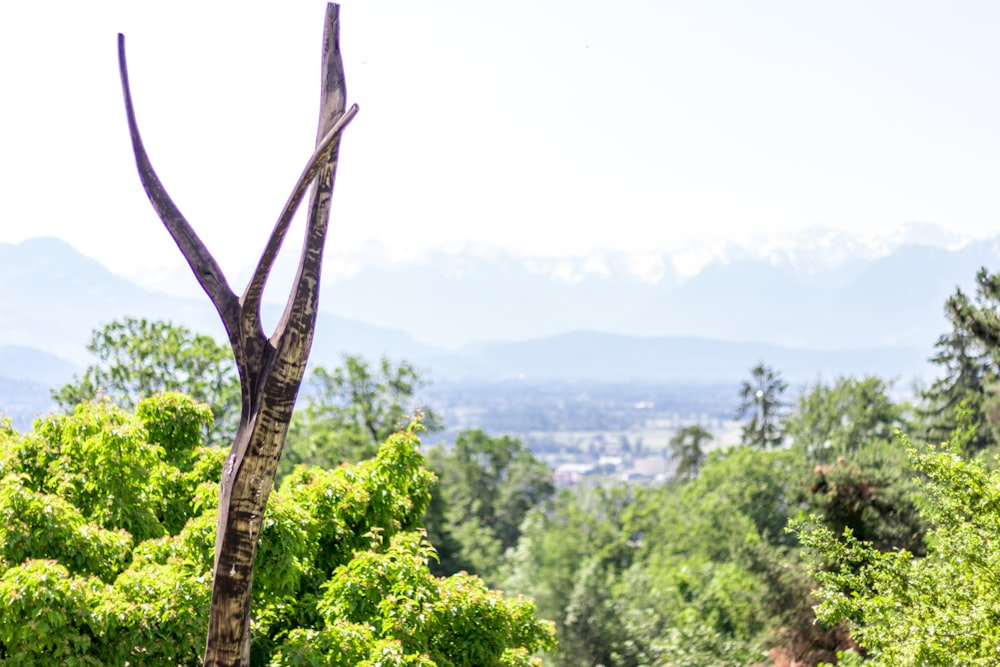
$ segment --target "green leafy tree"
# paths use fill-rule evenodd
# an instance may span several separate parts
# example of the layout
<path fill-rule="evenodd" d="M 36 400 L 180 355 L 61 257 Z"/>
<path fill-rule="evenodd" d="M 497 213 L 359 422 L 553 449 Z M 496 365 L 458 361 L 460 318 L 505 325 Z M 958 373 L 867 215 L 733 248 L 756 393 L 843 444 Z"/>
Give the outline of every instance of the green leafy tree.
<path fill-rule="evenodd" d="M 520 440 L 508 436 L 492 437 L 480 430 L 460 432 L 449 452 L 437 447 L 429 453 L 428 463 L 440 478 L 435 493 L 439 502 L 433 503 L 426 519 L 429 533 L 437 537 L 441 554 L 441 572 L 449 572 L 464 569 L 489 577 L 497 572 L 502 554 L 517 544 L 521 534 L 521 525 L 528 511 L 550 499 L 555 490 L 551 468 L 533 456 Z"/>
<path fill-rule="evenodd" d="M 65 664 L 99 665 L 128 664 L 199 664 L 204 643 L 210 578 L 206 570 L 189 571 L 183 563 L 191 545 L 182 537 L 177 540 L 176 560 L 153 563 L 144 557 L 152 545 L 169 544 L 171 533 L 191 530 L 203 505 L 213 502 L 224 454 L 201 445 L 201 435 L 213 417 L 208 407 L 177 394 L 159 394 L 141 401 L 142 417 L 132 416 L 111 403 L 82 403 L 70 415 L 55 415 L 39 420 L 33 433 L 3 441 L 0 453 L 0 517 L 0 596 L 17 602 L 0 609 L 0 652 L 6 665 Z M 204 524 L 202 548 L 210 555 L 214 529 L 214 517 Z M 177 442 L 165 447 L 150 435 L 178 434 Z"/>
<path fill-rule="evenodd" d="M 823 524 L 838 534 L 849 528 L 855 536 L 885 550 L 904 548 L 918 555 L 924 554 L 927 523 L 918 510 L 923 494 L 912 478 L 912 470 L 907 466 L 905 453 L 897 443 L 880 443 L 876 442 L 851 459 L 841 459 L 834 463 L 814 466 L 799 504 L 803 511 L 816 513 Z"/>
<path fill-rule="evenodd" d="M 549 625 L 535 621 L 533 604 L 523 599 L 506 600 L 499 593 L 488 590 L 480 579 L 464 574 L 437 580 L 427 569 L 426 562 L 435 555 L 432 548 L 415 533 L 397 534 L 385 550 L 363 552 L 335 571 L 326 586 L 318 605 L 323 627 L 317 630 L 293 630 L 271 663 L 275 667 L 318 664 L 351 667 L 358 665 L 473 665 L 516 667 L 541 664 L 531 653 L 554 648 L 554 636 Z"/>
<path fill-rule="evenodd" d="M 208 430 L 211 442 L 222 443 L 230 440 L 240 419 L 240 388 L 232 353 L 209 336 L 193 333 L 185 327 L 162 321 L 128 317 L 107 324 L 93 332 L 86 349 L 99 360 L 70 383 L 52 392 L 53 399 L 64 409 L 71 410 L 83 401 L 93 401 L 104 396 L 119 406 L 134 409 L 142 399 L 160 392 L 174 391 L 182 393 L 211 406 L 214 419 Z"/>
<path fill-rule="evenodd" d="M 373 456 L 379 445 L 393 433 L 403 428 L 418 414 L 426 430 L 439 430 L 440 426 L 434 412 L 416 400 L 416 392 L 427 383 L 421 372 L 407 361 L 394 362 L 383 357 L 377 365 L 371 365 L 360 357 L 346 354 L 342 365 L 330 371 L 320 366 L 312 371 L 307 388 L 307 402 L 305 408 L 297 412 L 289 433 L 279 470 L 279 477 L 284 477 L 296 463 L 307 463 L 331 468 L 343 462 L 356 462 Z"/>
<path fill-rule="evenodd" d="M 869 653 L 865 664 L 893 666 L 997 665 L 1000 661 L 1000 628 L 996 621 L 1000 612 L 1000 589 L 997 585 L 997 573 L 1000 569 L 1000 552 L 994 547 L 1000 537 L 1000 473 L 962 455 L 975 433 L 970 429 L 957 431 L 946 444 L 918 449 L 905 441 L 914 469 L 920 474 L 929 501 L 922 507 L 932 528 L 927 535 L 927 555 L 923 558 L 905 549 L 886 551 L 858 539 L 849 528 L 840 536 L 815 521 L 798 521 L 794 527 L 808 550 L 811 571 L 819 584 L 817 616 L 829 624 L 847 622 L 856 641 Z"/>
<path fill-rule="evenodd" d="M 840 457 L 851 457 L 870 443 L 892 441 L 894 430 L 906 427 L 904 416 L 905 406 L 893 402 L 887 394 L 891 386 L 879 377 L 869 376 L 864 378 L 840 377 L 831 385 L 819 383 L 800 397 L 784 425 L 785 434 L 809 460 L 828 463 Z"/>
<path fill-rule="evenodd" d="M 712 665 L 746 665 L 760 658 L 785 615 L 771 599 L 779 594 L 772 572 L 787 569 L 789 559 L 774 557 L 775 565 L 765 573 L 757 555 L 762 549 L 774 553 L 785 537 L 783 531 L 788 509 L 786 483 L 792 472 L 790 451 L 762 452 L 748 447 L 709 457 L 699 476 L 684 484 L 644 488 L 593 489 L 560 494 L 551 511 L 533 510 L 524 523 L 524 533 L 508 560 L 509 573 L 503 588 L 535 597 L 541 614 L 555 622 L 560 638 L 560 652 L 553 659 L 559 666 Z"/>
<path fill-rule="evenodd" d="M 583 490 L 565 490 L 554 499 L 551 508 L 537 507 L 530 511 L 523 522 L 523 534 L 505 562 L 504 589 L 530 596 L 536 601 L 540 615 L 553 621 L 560 640 L 560 650 L 552 659 L 555 665 L 566 666 L 608 664 L 613 646 L 621 643 L 622 637 L 612 602 L 610 589 L 620 568 L 626 565 L 634 546 L 627 546 L 624 525 L 624 512 L 630 501 L 629 491 L 624 486 L 612 489 L 598 488 Z"/>
<path fill-rule="evenodd" d="M 778 665 L 782 654 L 791 664 L 814 664 L 816 660 L 832 657 L 838 639 L 815 625 L 809 594 L 809 581 L 797 555 L 797 544 L 783 532 L 790 516 L 798 512 L 797 491 L 804 470 L 795 450 L 763 451 L 745 446 L 711 454 L 698 477 L 682 485 L 667 485 L 638 492 L 625 529 L 638 546 L 628 570 L 623 574 L 616 605 L 626 622 L 628 642 L 620 650 L 624 655 L 631 651 L 635 661 L 618 663 L 666 665 L 685 664 L 756 664 L 769 649 Z"/>
<path fill-rule="evenodd" d="M 783 435 L 780 425 L 783 409 L 788 405 L 781 399 L 788 385 L 782 378 L 779 372 L 761 362 L 751 370 L 751 379 L 743 382 L 740 391 L 741 402 L 735 419 L 745 419 L 749 414 L 749 419 L 743 428 L 741 439 L 742 444 L 764 449 L 781 446 Z"/>
<path fill-rule="evenodd" d="M 0 422 L 0 600 L 0 665 L 22 667 L 44 664 L 108 666 L 135 665 L 201 665 L 208 621 L 220 476 L 225 454 L 203 445 L 203 429 L 213 419 L 208 407 L 173 392 L 142 399 L 133 413 L 110 403 L 81 403 L 72 413 L 39 419 L 33 433 L 22 436 Z M 426 564 L 436 556 L 419 529 L 435 478 L 423 465 L 415 426 L 388 439 L 371 460 L 330 470 L 299 466 L 274 493 L 261 521 L 254 573 L 251 665 L 456 665 L 525 666 L 540 664 L 536 654 L 555 647 L 551 626 L 536 619 L 534 605 L 524 599 L 504 597 L 473 576 L 434 578 Z"/>
<path fill-rule="evenodd" d="M 889 384 L 877 377 L 855 378 L 841 377 L 831 385 L 819 383 L 801 396 L 785 422 L 785 432 L 792 442 L 792 448 L 802 459 L 802 483 L 796 503 L 804 510 L 818 514 L 825 526 L 839 534 L 848 527 L 860 538 L 871 541 L 884 549 L 905 548 L 922 553 L 925 525 L 916 508 L 920 493 L 914 482 L 905 451 L 894 436 L 894 432 L 908 425 L 904 416 L 907 405 L 893 402 L 888 396 Z"/>
<path fill-rule="evenodd" d="M 701 443 L 713 440 L 712 434 L 699 425 L 689 425 L 679 430 L 671 439 L 668 444 L 669 458 L 675 463 L 675 479 L 691 479 L 696 477 L 707 456 Z"/>

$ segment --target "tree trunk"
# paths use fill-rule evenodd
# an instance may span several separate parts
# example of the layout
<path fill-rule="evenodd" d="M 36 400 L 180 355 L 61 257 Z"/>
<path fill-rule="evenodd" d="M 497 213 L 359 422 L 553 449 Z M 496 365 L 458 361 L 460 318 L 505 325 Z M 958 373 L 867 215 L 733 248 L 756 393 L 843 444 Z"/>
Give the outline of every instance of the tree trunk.
<path fill-rule="evenodd" d="M 316 149 L 286 202 L 244 294 L 239 299 L 230 288 L 218 264 L 173 203 L 152 168 L 139 135 L 128 82 L 123 35 L 119 35 L 119 61 L 129 127 L 140 177 L 151 202 L 216 308 L 227 331 L 241 379 L 242 397 L 241 421 L 222 474 L 208 635 L 204 663 L 205 667 L 249 667 L 250 632 L 250 608 L 254 560 L 261 522 L 306 366 L 317 315 L 322 260 L 341 133 L 357 111 L 357 105 L 345 112 L 346 93 L 339 44 L 339 6 L 330 3 L 327 7 L 323 46 L 320 115 Z M 265 337 L 261 326 L 260 309 L 263 288 L 294 214 L 311 184 L 312 188 L 305 239 L 296 277 L 281 320 L 270 338 Z"/>

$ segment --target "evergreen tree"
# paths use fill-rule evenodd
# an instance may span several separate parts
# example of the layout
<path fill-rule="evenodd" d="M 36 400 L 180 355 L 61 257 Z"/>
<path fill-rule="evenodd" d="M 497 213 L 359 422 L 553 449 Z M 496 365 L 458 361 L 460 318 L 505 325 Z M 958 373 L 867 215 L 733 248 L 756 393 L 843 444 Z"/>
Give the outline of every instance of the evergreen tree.
<path fill-rule="evenodd" d="M 713 439 L 712 434 L 699 425 L 689 425 L 679 430 L 668 443 L 669 458 L 675 463 L 675 479 L 692 479 L 697 476 L 707 456 L 703 448 L 702 443 Z"/>
<path fill-rule="evenodd" d="M 780 425 L 780 420 L 783 409 L 788 405 L 780 399 L 788 386 L 779 372 L 761 362 L 751 370 L 751 379 L 743 382 L 740 391 L 741 403 L 736 416 L 737 420 L 750 416 L 749 421 L 744 425 L 741 440 L 742 444 L 764 449 L 781 446 L 783 435 Z"/>
<path fill-rule="evenodd" d="M 941 442 L 948 439 L 954 430 L 959 426 L 958 415 L 961 408 L 968 409 L 975 432 L 968 444 L 970 452 L 979 451 L 996 442 L 994 433 L 996 418 L 990 419 L 991 414 L 1000 417 L 1000 404 L 994 392 L 1000 377 L 1000 274 L 991 274 L 984 268 L 977 273 L 976 295 L 972 299 L 959 288 L 946 302 L 945 313 L 953 329 L 939 338 L 935 346 L 935 355 L 929 360 L 944 369 L 944 375 L 921 393 L 925 403 L 917 410 L 924 423 L 923 438 L 933 442 Z"/>

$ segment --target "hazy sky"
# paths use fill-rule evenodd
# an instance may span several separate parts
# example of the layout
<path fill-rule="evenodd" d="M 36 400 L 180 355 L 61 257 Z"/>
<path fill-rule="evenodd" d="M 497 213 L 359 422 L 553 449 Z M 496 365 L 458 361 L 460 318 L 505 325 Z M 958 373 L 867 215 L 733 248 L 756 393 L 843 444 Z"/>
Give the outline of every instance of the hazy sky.
<path fill-rule="evenodd" d="M 340 15 L 349 100 L 362 108 L 345 136 L 336 188 L 330 251 L 382 246 L 394 257 L 453 242 L 486 242 L 537 255 L 577 255 L 599 247 L 638 252 L 668 249 L 686 240 L 735 239 L 820 225 L 859 233 L 889 229 L 914 221 L 934 222 L 953 232 L 981 236 L 1000 231 L 1000 5 L 992 2 L 823 2 L 512 0 L 494 4 L 462 0 L 344 0 Z M 254 261 L 315 140 L 323 1 L 0 2 L 0 243 L 48 234 L 62 238 L 119 272 L 174 265 L 182 261 L 140 189 L 128 140 L 116 61 L 116 32 L 125 32 L 138 123 L 155 167 L 178 205 L 229 273 Z"/>

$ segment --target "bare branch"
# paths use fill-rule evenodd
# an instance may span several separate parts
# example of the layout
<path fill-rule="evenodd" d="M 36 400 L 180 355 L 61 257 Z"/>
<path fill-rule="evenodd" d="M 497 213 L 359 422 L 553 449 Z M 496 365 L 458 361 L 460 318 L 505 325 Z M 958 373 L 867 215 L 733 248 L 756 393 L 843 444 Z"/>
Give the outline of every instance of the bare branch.
<path fill-rule="evenodd" d="M 119 65 L 130 134 L 141 182 L 155 210 L 190 266 L 195 276 L 215 306 L 223 322 L 240 366 L 241 354 L 236 344 L 239 333 L 239 304 L 236 296 L 229 286 L 221 269 L 201 240 L 173 202 L 153 169 L 139 134 L 131 96 L 126 63 L 124 35 L 118 34 Z"/>
<path fill-rule="evenodd" d="M 321 262 L 329 220 L 330 205 L 338 158 L 339 141 L 334 141 L 326 159 L 322 162 L 310 196 L 310 207 L 302 252 L 292 291 L 283 314 L 272 337 L 281 354 L 284 346 L 300 344 L 286 339 L 287 330 L 296 331 L 296 339 L 306 333 L 309 337 L 303 341 L 307 352 L 311 343 L 319 296 Z M 352 117 L 356 109 L 345 115 L 346 89 L 343 65 L 339 44 L 339 6 L 331 3 L 327 5 L 324 30 L 321 71 L 321 100 L 317 136 L 318 147 L 335 128 L 342 119 Z"/>
<path fill-rule="evenodd" d="M 291 222 L 306 192 L 320 170 L 325 166 L 333 151 L 337 149 L 342 132 L 358 112 L 358 107 L 355 103 L 346 113 L 341 115 L 317 147 L 295 185 L 277 221 L 252 277 L 246 288 L 242 299 L 244 327 L 258 328 L 260 320 L 260 303 L 263 290 Z"/>

